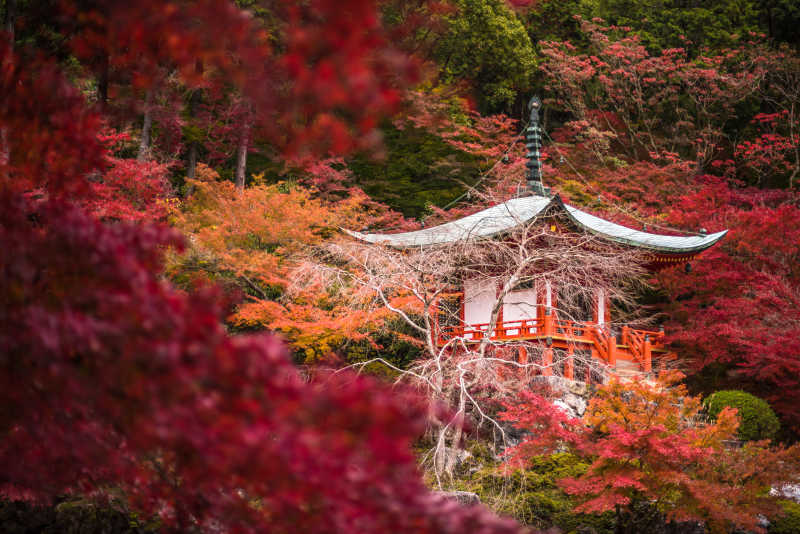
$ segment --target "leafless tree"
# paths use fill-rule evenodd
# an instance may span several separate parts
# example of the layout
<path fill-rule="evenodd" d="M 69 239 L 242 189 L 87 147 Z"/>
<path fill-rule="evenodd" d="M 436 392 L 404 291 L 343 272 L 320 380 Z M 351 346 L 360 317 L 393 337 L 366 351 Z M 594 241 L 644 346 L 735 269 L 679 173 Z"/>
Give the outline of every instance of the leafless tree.
<path fill-rule="evenodd" d="M 559 298 L 552 312 L 562 320 L 581 320 L 582 303 L 591 302 L 598 289 L 619 303 L 630 304 L 633 286 L 641 283 L 643 271 L 640 255 L 587 234 L 572 231 L 565 215 L 550 212 L 529 220 L 518 220 L 515 228 L 491 239 L 465 239 L 433 246 L 402 248 L 367 243 L 347 238 L 332 242 L 317 250 L 297 271 L 295 281 L 298 286 L 321 282 L 349 297 L 353 306 L 368 306 L 388 310 L 419 335 L 424 355 L 407 369 L 399 369 L 380 357 L 356 366 L 380 362 L 397 370 L 401 380 L 410 381 L 425 392 L 434 402 L 443 403 L 453 409 L 445 419 L 432 415 L 433 448 L 427 456 L 440 485 L 442 476 L 453 472 L 456 462 L 453 452 L 462 445 L 466 418 L 473 418 L 479 428 L 488 426 L 498 445 L 506 444 L 506 430 L 495 418 L 489 406 L 503 400 L 510 400 L 523 388 L 529 387 L 537 375 L 559 376 L 564 361 L 544 359 L 545 344 L 540 340 L 498 335 L 498 320 L 504 305 L 515 302 L 517 288 L 549 285 L 559 288 Z M 465 328 L 460 310 L 446 305 L 446 298 L 462 289 L 465 279 L 497 288 L 488 323 L 479 329 Z M 576 364 L 588 370 L 600 371 L 601 364 L 589 356 L 575 353 Z"/>
<path fill-rule="evenodd" d="M 139 147 L 137 157 L 137 161 L 145 161 L 150 157 L 151 149 L 151 137 L 153 117 L 153 107 L 154 93 L 155 89 L 152 86 L 146 89 L 143 113 L 143 123 Z"/>

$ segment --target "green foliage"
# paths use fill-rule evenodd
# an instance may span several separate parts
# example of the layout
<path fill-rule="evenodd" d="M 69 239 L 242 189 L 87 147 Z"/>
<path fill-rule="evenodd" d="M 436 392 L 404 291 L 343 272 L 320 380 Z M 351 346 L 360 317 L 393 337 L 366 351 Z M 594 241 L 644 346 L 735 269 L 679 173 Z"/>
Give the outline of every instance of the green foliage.
<path fill-rule="evenodd" d="M 51 507 L 36 506 L 23 502 L 2 500 L 0 504 L 0 531 L 9 534 L 103 534 L 107 533 L 124 534 L 145 534 L 158 532 L 157 524 L 143 522 L 132 516 L 109 506 L 99 506 L 83 501 L 67 501 Z"/>
<path fill-rule="evenodd" d="M 476 468 L 487 455 L 482 447 L 472 447 L 473 459 L 465 467 L 468 471 L 471 466 L 475 470 L 460 480 L 458 489 L 474 492 L 487 504 L 500 513 L 510 515 L 522 523 L 542 529 L 556 527 L 565 533 L 592 532 L 599 534 L 614 532 L 614 517 L 612 513 L 598 514 L 577 514 L 573 511 L 577 503 L 560 489 L 556 481 L 562 478 L 579 476 L 587 471 L 589 464 L 570 454 L 562 453 L 534 458 L 527 469 L 514 472 L 511 476 L 504 476 L 493 463 Z"/>
<path fill-rule="evenodd" d="M 580 15 L 586 18 L 591 18 L 591 12 L 582 0 L 540 0 L 524 15 L 526 28 L 533 43 L 544 40 L 555 40 L 559 41 L 568 40 L 574 45 L 588 44 L 580 30 L 580 25 L 575 16 Z"/>
<path fill-rule="evenodd" d="M 412 343 L 411 338 L 420 337 L 405 321 L 394 318 L 388 320 L 384 329 L 380 332 L 373 334 L 370 339 L 351 343 L 343 347 L 342 351 L 347 362 L 354 363 L 380 358 L 401 369 L 405 369 L 414 361 L 421 357 L 423 350 L 420 343 Z M 379 361 L 365 366 L 364 370 L 370 374 L 392 378 L 397 377 L 397 373 Z"/>
<path fill-rule="evenodd" d="M 519 95 L 528 91 L 535 74 L 536 60 L 531 40 L 524 26 L 505 0 L 457 0 L 453 3 L 459 8 L 459 12 L 447 18 L 448 30 L 438 44 L 434 52 L 446 82 L 469 81 L 474 83 L 475 93 L 482 111 L 492 113 L 509 110 Z"/>
<path fill-rule="evenodd" d="M 471 185 L 477 178 L 479 171 L 477 158 L 453 148 L 441 139 L 421 128 L 406 127 L 402 131 L 392 126 L 384 126 L 383 131 L 386 153 L 385 160 L 377 160 L 369 154 L 359 154 L 348 160 L 348 166 L 353 172 L 355 184 L 362 188 L 372 199 L 384 203 L 410 217 L 419 217 L 427 213 L 430 205 L 443 206 L 460 195 L 464 189 L 463 181 Z M 442 170 L 444 162 L 464 171 L 451 176 Z"/>
<path fill-rule="evenodd" d="M 732 45 L 738 37 L 746 37 L 749 32 L 764 33 L 770 40 L 797 45 L 800 41 L 797 28 L 800 23 L 800 4 L 793 0 L 690 0 L 582 0 L 582 12 L 575 8 L 572 12 L 602 18 L 610 23 L 630 27 L 641 36 L 643 42 L 652 50 L 688 45 L 692 50 L 700 51 L 702 47 L 717 47 Z M 691 42 L 686 44 L 682 36 Z"/>
<path fill-rule="evenodd" d="M 800 25 L 800 4 L 795 0 L 762 0 L 758 3 L 762 6 L 761 15 L 762 27 L 768 34 L 769 37 L 779 42 L 785 42 L 797 46 L 800 42 L 800 34 L 797 30 Z"/>
<path fill-rule="evenodd" d="M 691 41 L 691 48 L 697 50 L 704 45 L 713 47 L 731 45 L 735 40 L 732 36 L 740 35 L 759 30 L 759 12 L 755 2 L 736 0 L 708 0 L 700 2 L 677 0 L 652 0 L 645 2 L 637 0 L 598 0 L 595 5 L 594 15 L 604 19 L 612 24 L 631 27 L 641 38 L 643 43 L 653 51 L 666 48 L 686 46 L 685 38 Z"/>
<path fill-rule="evenodd" d="M 797 534 L 800 530 L 800 504 L 790 501 L 781 501 L 781 505 L 783 509 L 783 515 L 776 518 L 770 519 L 770 525 L 768 529 L 768 534 Z"/>
<path fill-rule="evenodd" d="M 738 431 L 739 437 L 744 440 L 750 440 L 773 439 L 780 428 L 780 423 L 774 412 L 767 402 L 744 391 L 728 390 L 717 392 L 708 397 L 704 402 L 709 413 L 712 417 L 716 417 L 725 406 L 736 408 L 741 422 Z"/>

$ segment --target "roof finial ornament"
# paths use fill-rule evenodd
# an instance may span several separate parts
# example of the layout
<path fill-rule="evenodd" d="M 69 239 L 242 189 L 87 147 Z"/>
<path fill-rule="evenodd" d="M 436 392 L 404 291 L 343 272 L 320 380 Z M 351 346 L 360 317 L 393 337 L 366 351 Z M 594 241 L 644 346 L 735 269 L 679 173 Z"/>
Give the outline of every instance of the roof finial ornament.
<path fill-rule="evenodd" d="M 526 147 L 528 151 L 526 155 L 527 159 L 526 167 L 528 168 L 527 177 L 527 186 L 529 192 L 535 195 L 544 196 L 549 196 L 549 188 L 544 187 L 542 181 L 540 151 L 542 144 L 541 130 L 539 126 L 539 112 L 541 108 L 541 101 L 538 96 L 533 96 L 528 105 L 530 112 L 530 121 L 526 131 Z"/>

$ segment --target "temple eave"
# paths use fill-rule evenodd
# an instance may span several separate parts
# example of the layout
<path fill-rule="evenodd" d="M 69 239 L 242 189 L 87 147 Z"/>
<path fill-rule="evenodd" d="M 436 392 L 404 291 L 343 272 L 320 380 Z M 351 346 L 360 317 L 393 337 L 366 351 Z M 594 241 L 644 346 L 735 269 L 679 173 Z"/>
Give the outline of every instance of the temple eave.
<path fill-rule="evenodd" d="M 510 200 L 461 219 L 430 228 L 396 234 L 366 234 L 342 229 L 351 236 L 366 242 L 400 248 L 434 246 L 469 240 L 489 239 L 512 231 L 554 208 L 567 217 L 575 227 L 593 234 L 602 239 L 633 247 L 649 250 L 659 255 L 675 255 L 696 254 L 712 246 L 727 234 L 727 230 L 708 235 L 678 236 L 655 234 L 629 228 L 590 214 L 563 202 L 558 195 L 552 198 L 531 195 Z"/>

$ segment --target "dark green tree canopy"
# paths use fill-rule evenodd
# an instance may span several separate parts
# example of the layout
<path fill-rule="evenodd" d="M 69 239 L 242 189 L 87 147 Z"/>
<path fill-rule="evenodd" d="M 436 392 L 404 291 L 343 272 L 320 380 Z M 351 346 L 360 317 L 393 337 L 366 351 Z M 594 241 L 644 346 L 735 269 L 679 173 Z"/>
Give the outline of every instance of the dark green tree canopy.
<path fill-rule="evenodd" d="M 441 67 L 442 76 L 447 83 L 468 80 L 474 84 L 475 93 L 481 110 L 487 112 L 508 111 L 517 98 L 524 98 L 535 75 L 536 61 L 532 43 L 525 28 L 515 12 L 502 0 L 455 0 L 459 10 L 447 19 L 448 29 L 433 53 Z"/>

